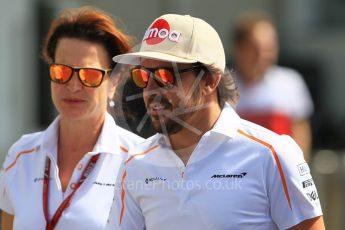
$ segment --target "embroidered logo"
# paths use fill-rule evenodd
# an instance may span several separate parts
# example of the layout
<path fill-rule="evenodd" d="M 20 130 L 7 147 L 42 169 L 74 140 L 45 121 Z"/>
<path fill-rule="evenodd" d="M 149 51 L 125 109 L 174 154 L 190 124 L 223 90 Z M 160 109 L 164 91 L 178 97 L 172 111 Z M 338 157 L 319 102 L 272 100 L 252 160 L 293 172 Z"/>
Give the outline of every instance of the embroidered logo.
<path fill-rule="evenodd" d="M 168 180 L 165 178 L 157 177 L 153 177 L 151 178 L 147 178 L 145 179 L 145 183 L 148 184 L 150 182 L 160 181 L 164 181 Z"/>
<path fill-rule="evenodd" d="M 178 42 L 181 35 L 181 33 L 177 31 L 172 30 L 171 32 L 170 30 L 170 26 L 168 22 L 163 19 L 159 19 L 153 23 L 151 27 L 146 30 L 143 40 L 144 41 L 149 45 L 154 45 L 159 43 L 166 39 L 167 39 L 173 42 Z"/>
<path fill-rule="evenodd" d="M 311 193 L 307 193 L 307 195 L 310 201 L 317 201 L 315 200 L 319 199 L 318 195 L 316 191 L 312 191 Z"/>
<path fill-rule="evenodd" d="M 302 176 L 303 176 L 310 173 L 310 170 L 308 165 L 305 161 L 304 163 L 300 164 L 296 167 L 298 167 L 299 174 Z"/>
<path fill-rule="evenodd" d="M 246 176 L 247 173 L 245 172 L 238 174 L 215 174 L 210 178 L 244 178 L 242 177 Z"/>
<path fill-rule="evenodd" d="M 303 188 L 305 188 L 309 187 L 313 185 L 313 179 L 312 178 L 307 180 L 306 180 L 302 182 Z"/>

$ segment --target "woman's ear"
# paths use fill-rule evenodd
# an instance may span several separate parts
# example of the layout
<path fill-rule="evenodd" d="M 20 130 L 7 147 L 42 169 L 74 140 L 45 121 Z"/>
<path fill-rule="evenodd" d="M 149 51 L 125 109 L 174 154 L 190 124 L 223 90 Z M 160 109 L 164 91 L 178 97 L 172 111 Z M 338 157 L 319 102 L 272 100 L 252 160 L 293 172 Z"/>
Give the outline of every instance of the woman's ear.
<path fill-rule="evenodd" d="M 108 95 L 107 95 L 109 100 L 113 100 L 118 86 L 119 86 L 122 79 L 122 77 L 120 73 L 116 73 L 114 71 L 111 75 L 108 87 Z"/>
<path fill-rule="evenodd" d="M 202 91 L 204 95 L 207 95 L 212 93 L 217 90 L 217 87 L 219 83 L 221 78 L 221 74 L 210 74 L 210 73 L 206 75 L 204 79 L 205 80 L 205 84 Z"/>
<path fill-rule="evenodd" d="M 112 76 L 112 77 L 109 82 L 108 89 L 108 99 L 111 100 L 113 99 L 116 89 L 118 83 L 114 80 L 115 76 Z"/>

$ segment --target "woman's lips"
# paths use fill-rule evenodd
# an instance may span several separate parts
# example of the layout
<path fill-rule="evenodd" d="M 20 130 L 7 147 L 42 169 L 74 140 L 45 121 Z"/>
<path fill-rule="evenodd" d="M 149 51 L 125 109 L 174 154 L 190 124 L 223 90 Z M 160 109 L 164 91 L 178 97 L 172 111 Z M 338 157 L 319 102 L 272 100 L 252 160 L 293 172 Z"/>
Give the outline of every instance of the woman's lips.
<path fill-rule="evenodd" d="M 79 104 L 85 102 L 85 100 L 77 98 L 67 98 L 63 99 L 64 102 L 68 104 Z"/>

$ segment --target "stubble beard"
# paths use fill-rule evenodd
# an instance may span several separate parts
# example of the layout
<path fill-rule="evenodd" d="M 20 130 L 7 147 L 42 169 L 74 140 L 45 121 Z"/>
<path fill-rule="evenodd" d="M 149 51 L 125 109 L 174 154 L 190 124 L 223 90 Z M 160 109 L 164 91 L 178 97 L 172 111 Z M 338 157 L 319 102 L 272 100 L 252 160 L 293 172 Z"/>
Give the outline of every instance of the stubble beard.
<path fill-rule="evenodd" d="M 199 89 L 197 87 L 193 93 L 191 97 L 187 102 L 180 105 L 175 105 L 170 101 L 166 98 L 162 96 L 159 102 L 165 105 L 166 109 L 160 113 L 158 113 L 158 118 L 157 116 L 153 117 L 152 115 L 150 116 L 153 129 L 157 132 L 163 134 L 167 136 L 175 134 L 181 131 L 186 126 L 182 123 L 188 123 L 188 121 L 194 114 L 198 112 L 197 110 L 192 112 L 193 111 L 187 111 L 192 108 L 201 104 L 201 94 Z M 176 120 L 181 120 L 182 122 L 176 122 Z"/>

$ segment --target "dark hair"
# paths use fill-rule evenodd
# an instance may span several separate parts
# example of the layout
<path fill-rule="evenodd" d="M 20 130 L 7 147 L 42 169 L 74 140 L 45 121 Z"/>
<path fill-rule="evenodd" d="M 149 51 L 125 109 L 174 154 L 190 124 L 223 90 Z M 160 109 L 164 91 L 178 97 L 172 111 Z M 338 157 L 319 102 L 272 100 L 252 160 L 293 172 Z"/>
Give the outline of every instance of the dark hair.
<path fill-rule="evenodd" d="M 204 64 L 207 73 L 212 77 L 212 75 L 221 75 L 221 78 L 219 83 L 217 87 L 217 94 L 218 104 L 222 109 L 226 102 L 235 107 L 239 97 L 239 92 L 236 83 L 234 79 L 234 71 L 225 68 L 224 72 L 223 72 L 216 68 L 211 65 L 206 65 Z"/>
<path fill-rule="evenodd" d="M 83 7 L 78 9 L 63 11 L 59 17 L 53 21 L 44 40 L 42 51 L 43 60 L 48 64 L 54 62 L 56 49 L 59 39 L 66 37 L 69 38 L 75 38 L 91 42 L 102 44 L 108 53 L 109 57 L 109 60 L 116 55 L 128 52 L 130 49 L 130 37 L 117 28 L 115 23 L 107 13 L 91 7 Z M 114 62 L 110 61 L 111 68 L 113 68 L 115 64 Z"/>

